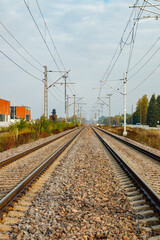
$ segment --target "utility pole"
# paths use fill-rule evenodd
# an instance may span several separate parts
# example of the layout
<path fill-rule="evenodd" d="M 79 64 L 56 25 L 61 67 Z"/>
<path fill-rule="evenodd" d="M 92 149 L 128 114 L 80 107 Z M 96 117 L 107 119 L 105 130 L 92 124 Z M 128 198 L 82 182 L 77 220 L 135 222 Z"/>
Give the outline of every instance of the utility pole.
<path fill-rule="evenodd" d="M 109 98 L 109 125 L 111 125 L 111 98 L 112 94 L 107 94 Z"/>
<path fill-rule="evenodd" d="M 67 120 L 68 122 L 69 114 L 69 98 L 72 98 L 67 95 Z"/>
<path fill-rule="evenodd" d="M 69 103 L 69 96 L 67 94 L 67 110 L 66 115 L 67 113 L 66 119 L 67 117 L 67 121 L 68 123 L 69 111 L 69 105 L 68 107 Z"/>
<path fill-rule="evenodd" d="M 126 125 L 126 85 L 127 79 L 126 81 L 127 76 L 126 78 L 126 72 L 124 72 L 124 128 L 123 135 L 124 137 L 127 136 Z"/>
<path fill-rule="evenodd" d="M 65 75 L 64 77 L 65 83 L 65 121 L 67 121 L 67 104 L 66 91 L 66 86 L 67 82 L 66 84 L 66 78 L 69 77 Z"/>
<path fill-rule="evenodd" d="M 74 110 L 73 108 L 74 112 L 74 122 L 75 120 L 75 106 L 76 102 L 78 102 L 83 99 L 82 97 L 76 100 L 75 97 L 77 95 L 73 95 L 74 97 L 74 101 L 70 104 L 69 105 L 70 107 L 73 103 L 74 105 Z M 78 106 L 79 108 L 79 105 Z"/>
<path fill-rule="evenodd" d="M 82 105 L 86 105 L 86 103 L 77 103 L 78 107 L 77 112 L 77 114 L 80 119 L 80 125 L 81 123 L 81 117 Z"/>
<path fill-rule="evenodd" d="M 65 121 L 67 121 L 67 89 L 66 88 L 68 84 L 76 84 L 72 82 L 68 83 L 67 84 L 66 78 L 67 80 L 68 76 L 66 73 L 63 77 L 64 79 L 64 83 L 62 82 L 55 83 L 58 84 L 64 85 L 63 84 L 65 85 Z"/>
<path fill-rule="evenodd" d="M 67 121 L 67 96 L 66 91 L 67 93 L 66 88 L 67 84 L 75 84 L 73 83 L 68 83 L 66 82 L 66 78 L 68 78 L 68 73 L 71 71 L 69 70 L 70 71 L 65 71 L 64 75 L 63 75 L 48 87 L 47 86 L 47 90 L 52 86 L 54 86 L 56 84 L 62 84 L 60 85 L 64 84 L 65 86 L 65 121 Z M 62 78 L 64 78 L 65 82 L 63 83 L 59 83 L 58 81 Z M 50 72 L 57 72 L 55 71 L 47 71 Z M 57 71 L 60 72 L 64 72 L 62 71 Z M 48 95 L 48 92 L 47 93 Z"/>
<path fill-rule="evenodd" d="M 105 98 L 105 99 L 109 97 L 98 97 L 98 99 L 104 104 L 100 106 L 104 107 L 102 106 L 107 105 L 108 108 L 110 106 L 105 102 L 101 99 L 104 98 Z M 103 114 L 103 109 L 102 111 L 102 116 Z"/>
<path fill-rule="evenodd" d="M 75 96 L 77 95 L 73 95 L 74 99 L 74 123 L 75 121 Z"/>
<path fill-rule="evenodd" d="M 49 119 L 48 118 L 48 95 L 47 80 L 47 66 L 44 66 L 44 114 L 45 118 Z"/>

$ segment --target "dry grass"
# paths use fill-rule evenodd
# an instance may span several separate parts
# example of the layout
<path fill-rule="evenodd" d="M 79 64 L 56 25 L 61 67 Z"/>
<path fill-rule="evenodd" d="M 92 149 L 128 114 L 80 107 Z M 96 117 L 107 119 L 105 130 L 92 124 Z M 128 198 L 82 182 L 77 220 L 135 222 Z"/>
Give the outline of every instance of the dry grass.
<path fill-rule="evenodd" d="M 147 146 L 149 146 L 156 149 L 160 150 L 160 130 L 147 130 L 139 128 L 135 128 L 133 129 L 131 128 L 127 128 L 127 138 L 131 139 Z M 105 126 L 102 128 L 106 129 L 106 130 L 122 136 L 123 134 L 123 128 L 121 127 L 111 127 Z"/>
<path fill-rule="evenodd" d="M 23 144 L 28 143 L 32 141 L 36 140 L 40 138 L 44 138 L 49 136 L 55 134 L 62 132 L 66 130 L 71 129 L 78 126 L 78 124 L 76 123 L 54 122 L 47 120 L 43 120 L 42 118 L 43 122 L 41 122 L 33 124 L 27 124 L 23 119 L 21 125 L 22 129 L 20 128 L 18 132 L 18 136 L 16 133 L 17 129 L 18 126 L 16 124 L 11 126 L 9 132 L 2 135 L 1 133 L 0 137 L 0 152 L 2 152 L 11 148 L 13 148 Z"/>

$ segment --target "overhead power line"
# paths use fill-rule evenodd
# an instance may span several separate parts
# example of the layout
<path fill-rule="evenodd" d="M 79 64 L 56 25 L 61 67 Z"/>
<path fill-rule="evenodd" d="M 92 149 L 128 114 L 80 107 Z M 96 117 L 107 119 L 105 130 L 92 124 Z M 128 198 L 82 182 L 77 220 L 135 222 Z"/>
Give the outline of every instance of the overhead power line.
<path fill-rule="evenodd" d="M 107 80 L 115 66 L 123 50 L 126 45 L 131 45 L 130 49 L 128 62 L 127 67 L 128 70 L 129 68 L 129 67 L 133 51 L 134 44 L 136 36 L 137 30 L 137 24 L 138 23 L 134 22 L 133 26 L 130 31 L 128 35 L 127 36 L 126 40 L 124 42 L 124 35 L 127 29 L 132 17 L 134 12 L 133 9 L 130 16 L 126 26 L 124 30 L 121 38 L 117 48 L 110 63 L 108 68 L 103 77 L 103 78 L 105 77 L 107 82 Z M 137 15 L 139 17 L 140 17 L 143 11 L 140 9 Z M 99 93 L 99 97 L 100 96 L 101 90 L 103 87 L 105 83 L 102 83 L 101 86 Z M 130 37 L 131 35 L 131 39 L 130 43 L 127 42 Z M 135 4 L 136 6 L 139 0 L 137 0 Z M 145 1 L 143 1 L 143 5 L 147 4 L 145 2 Z M 118 56 L 117 54 L 118 50 L 119 48 L 119 51 Z M 116 59 L 115 58 L 116 56 Z"/>
<path fill-rule="evenodd" d="M 128 93 L 127 95 L 133 92 L 134 91 L 147 80 L 148 80 L 148 78 L 160 67 L 160 63 L 146 78 L 139 84 L 133 89 L 129 92 Z"/>
<path fill-rule="evenodd" d="M 160 36 L 149 49 L 137 63 L 132 67 L 128 70 L 128 74 L 130 72 L 142 61 L 152 49 L 160 39 Z"/>
<path fill-rule="evenodd" d="M 33 56 L 33 55 L 29 53 L 30 52 L 25 49 L 27 48 L 24 48 L 24 47 L 15 37 L 8 29 L 0 20 L 0 23 L 5 29 L 9 34 L 11 37 L 12 35 L 12 37 L 19 45 L 19 47 L 20 45 L 22 49 L 35 61 L 42 67 L 44 66 Z"/>
<path fill-rule="evenodd" d="M 62 102 L 56 98 L 53 94 L 49 88 L 49 91 L 52 97 L 58 101 L 59 103 L 63 104 L 63 102 Z"/>
<path fill-rule="evenodd" d="M 142 68 L 143 70 L 143 68 L 153 57 L 160 49 L 160 46 L 152 55 L 142 66 L 140 69 L 139 69 L 129 78 L 127 79 L 129 80 L 135 76 Z"/>
<path fill-rule="evenodd" d="M 59 59 L 65 71 L 66 71 L 65 67 L 61 58 L 56 47 L 50 32 L 46 22 L 43 15 L 42 11 L 38 2 L 38 0 L 36 0 L 37 5 L 43 20 L 48 33 L 50 37 L 52 43 L 56 52 Z"/>
<path fill-rule="evenodd" d="M 29 75 L 38 80 L 42 82 L 42 80 L 33 75 L 22 67 L 14 61 L 9 57 L 2 51 L 0 50 L 1 53 L 8 59 L 22 70 L 28 74 Z"/>
<path fill-rule="evenodd" d="M 53 40 L 53 38 L 50 32 L 46 22 L 43 14 L 39 3 L 38 4 L 38 0 L 36 0 L 37 5 L 42 18 L 46 29 L 48 33 L 54 48 L 54 49 L 56 52 L 61 64 L 62 65 L 64 70 L 67 71 L 62 60 L 58 51 Z M 70 91 L 72 95 L 73 93 L 69 86 L 68 87 Z M 73 86 L 74 93 L 75 92 L 76 92 L 74 88 Z M 70 76 L 69 78 L 70 82 L 71 82 Z M 76 95 L 78 95 L 77 92 Z"/>
<path fill-rule="evenodd" d="M 12 49 L 20 56 L 28 63 L 37 70 L 42 73 L 44 73 L 42 71 L 35 66 L 30 62 L 21 54 L 7 41 L 4 37 L 0 34 L 1 37 Z"/>
<path fill-rule="evenodd" d="M 38 30 L 38 32 L 39 32 L 41 37 L 49 52 L 51 57 L 55 64 L 58 70 L 60 71 L 60 69 L 51 51 L 42 33 L 33 15 L 30 9 L 28 4 L 27 4 L 25 0 L 24 1 L 24 2 L 29 12 L 32 19 L 35 24 L 35 25 Z"/>
<path fill-rule="evenodd" d="M 105 77 L 106 82 L 107 80 L 115 66 L 125 46 L 129 44 L 127 42 L 131 35 L 132 37 L 132 42 L 131 40 L 130 44 L 134 41 L 134 37 L 133 32 L 134 32 L 135 24 L 133 24 L 133 26 L 130 31 L 128 35 L 127 36 L 126 40 L 123 39 L 129 24 L 133 15 L 134 11 L 134 9 L 133 9 L 130 15 L 129 20 L 128 20 L 125 28 L 122 34 L 122 37 L 121 37 L 115 52 L 105 73 L 103 76 L 102 81 Z M 99 95 L 100 96 L 101 91 L 102 87 L 103 89 L 104 83 L 102 83 L 100 88 Z M 139 0 L 137 0 L 136 3 L 137 4 Z M 141 12 L 141 11 L 142 10 L 138 11 Z M 117 52 L 119 51 L 119 53 Z M 116 54 L 118 53 L 118 55 Z M 116 56 L 117 55 L 117 58 Z"/>
<path fill-rule="evenodd" d="M 103 80 L 106 75 L 108 72 L 117 53 L 119 48 L 120 48 L 120 52 L 121 52 L 121 46 L 122 48 L 121 44 L 124 43 L 124 45 L 126 45 L 131 33 L 132 33 L 132 29 L 130 32 L 126 40 L 124 42 L 123 38 L 126 31 L 133 15 L 134 11 L 134 9 L 133 9 L 130 15 L 129 20 L 128 20 L 124 30 L 121 37 L 117 47 L 110 62 L 108 67 L 106 71 L 101 80 Z M 137 0 L 136 5 L 138 2 L 138 0 Z M 118 57 L 119 59 L 119 54 L 120 54 L 119 52 Z M 115 64 L 114 62 L 113 66 Z"/>
<path fill-rule="evenodd" d="M 26 0 L 24 0 L 24 2 L 31 16 L 34 23 L 35 23 L 37 30 L 38 28 L 38 32 L 39 32 L 41 37 L 47 48 L 55 64 L 61 75 L 62 77 L 62 74 L 58 65 L 48 45 L 38 25 L 30 9 L 28 3 L 27 5 Z M 38 2 L 37 0 L 36 2 L 38 7 L 43 20 L 48 33 L 50 37 L 52 43 L 60 60 L 61 63 L 65 70 L 66 72 L 66 70 L 62 61 L 62 59 L 61 59 L 56 47 L 55 46 L 53 39 L 51 35 L 48 27 L 43 15 L 42 11 Z M 69 79 L 71 82 L 70 78 Z M 70 91 L 72 92 L 71 89 Z"/>

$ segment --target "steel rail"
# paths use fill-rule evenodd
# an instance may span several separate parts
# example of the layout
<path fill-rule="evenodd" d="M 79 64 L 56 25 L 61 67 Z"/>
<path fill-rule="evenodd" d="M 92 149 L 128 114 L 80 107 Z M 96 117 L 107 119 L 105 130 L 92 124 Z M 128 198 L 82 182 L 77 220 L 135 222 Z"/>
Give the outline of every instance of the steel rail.
<path fill-rule="evenodd" d="M 57 136 L 57 137 L 46 142 L 38 145 L 34 147 L 24 151 L 12 157 L 7 158 L 0 162 L 0 168 L 1 168 L 6 165 L 25 156 L 45 146 L 63 137 L 76 130 L 78 129 L 76 128 L 68 132 L 63 134 L 64 135 Z"/>
<path fill-rule="evenodd" d="M 94 127 L 91 127 L 94 132 L 103 144 L 114 158 L 119 164 L 128 174 L 131 178 L 139 187 L 144 194 L 151 202 L 154 206 L 155 208 L 158 212 L 160 215 L 160 198 L 148 185 L 131 167 L 120 157 L 118 155 L 103 139 L 93 128 Z"/>
<path fill-rule="evenodd" d="M 116 139 L 121 142 L 122 142 L 127 145 L 146 155 L 155 160 L 160 162 L 160 156 L 157 155 L 153 153 L 139 147 L 120 138 L 104 130 L 97 127 L 95 127 L 95 128 Z"/>
<path fill-rule="evenodd" d="M 0 216 L 1 216 L 5 209 L 21 194 L 27 187 L 29 185 L 45 170 L 57 159 L 60 155 L 73 141 L 80 133 L 84 128 L 83 128 L 77 133 L 68 141 L 61 147 L 49 157 L 41 164 L 20 183 L 0 201 Z"/>

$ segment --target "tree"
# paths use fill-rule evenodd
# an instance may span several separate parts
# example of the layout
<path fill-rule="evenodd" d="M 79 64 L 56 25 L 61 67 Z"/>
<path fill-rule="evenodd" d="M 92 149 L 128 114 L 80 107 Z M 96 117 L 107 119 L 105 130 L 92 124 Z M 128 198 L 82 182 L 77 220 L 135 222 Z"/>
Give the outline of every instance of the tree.
<path fill-rule="evenodd" d="M 144 95 L 141 99 L 141 108 L 140 106 L 141 114 L 141 121 L 139 121 L 143 124 L 146 124 L 147 122 L 147 118 L 148 104 L 148 100 L 147 95 Z"/>
<path fill-rule="evenodd" d="M 157 119 L 159 122 L 160 124 L 160 95 L 158 95 L 157 98 L 157 107 L 158 115 L 158 119 Z"/>
<path fill-rule="evenodd" d="M 141 99 L 138 99 L 136 110 L 138 118 L 138 121 L 136 122 L 141 122 Z"/>
<path fill-rule="evenodd" d="M 148 108 L 147 117 L 147 124 L 151 127 L 156 127 L 158 119 L 158 111 L 157 102 L 155 96 L 155 94 L 153 94 L 150 100 Z"/>
<path fill-rule="evenodd" d="M 136 110 L 133 114 L 133 124 L 137 124 L 135 123 L 139 122 L 138 117 L 138 112 Z"/>

